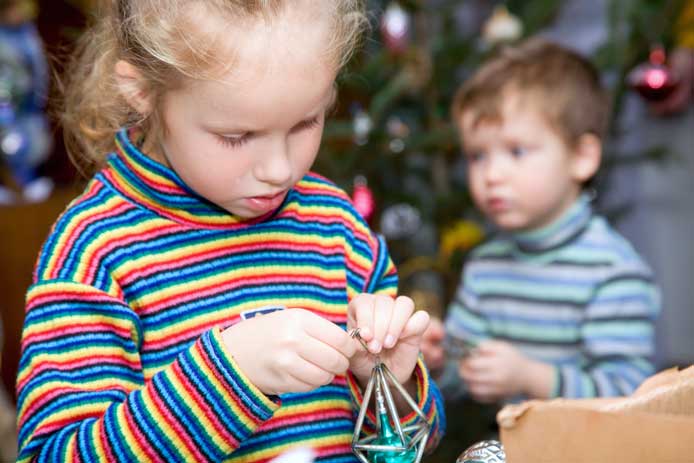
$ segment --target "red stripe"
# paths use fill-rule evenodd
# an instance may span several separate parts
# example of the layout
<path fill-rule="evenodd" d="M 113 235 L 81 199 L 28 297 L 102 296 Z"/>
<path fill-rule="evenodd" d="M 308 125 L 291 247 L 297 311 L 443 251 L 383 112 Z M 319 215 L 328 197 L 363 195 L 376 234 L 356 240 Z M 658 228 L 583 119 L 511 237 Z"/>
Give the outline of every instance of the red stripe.
<path fill-rule="evenodd" d="M 109 209 L 99 213 L 95 213 L 91 212 L 87 217 L 80 217 L 79 225 L 73 229 L 69 235 L 63 235 L 63 240 L 62 251 L 55 263 L 52 269 L 47 269 L 49 278 L 57 278 L 60 271 L 65 265 L 69 251 L 75 251 L 75 243 L 84 231 L 87 226 L 95 222 L 111 217 L 116 216 L 134 207 L 133 205 L 125 201 L 120 204 L 118 204 Z M 90 240 L 89 245 L 94 243 Z"/>
<path fill-rule="evenodd" d="M 129 407 L 122 406 L 119 411 L 121 412 L 127 424 L 128 429 L 134 434 L 137 440 L 141 445 L 139 446 L 146 454 L 150 461 L 161 461 L 156 453 L 153 452 L 150 448 L 150 444 L 147 440 L 143 432 L 136 423 Z M 128 447 L 132 449 L 133 443 L 128 441 Z"/>
<path fill-rule="evenodd" d="M 106 241 L 97 251 L 91 254 L 87 267 L 89 270 L 84 281 L 89 282 L 93 281 L 96 271 L 100 268 L 99 263 L 103 258 L 111 253 L 114 249 L 138 242 L 144 242 L 153 240 L 157 238 L 161 235 L 165 235 L 180 229 L 180 225 L 173 223 L 154 228 L 147 232 L 137 229 L 133 230 L 131 233 L 118 236 Z M 124 281 L 119 284 L 124 285 Z"/>
<path fill-rule="evenodd" d="M 163 418 L 174 430 L 177 436 L 191 453 L 200 455 L 188 432 L 183 428 L 182 423 L 180 423 L 176 420 L 171 419 L 170 408 L 164 399 L 159 393 L 161 391 L 157 390 L 152 384 L 152 392 L 151 396 L 153 401 L 153 405 L 161 412 L 160 414 Z M 172 438 L 175 436 L 167 436 L 168 437 Z M 149 415 L 153 418 L 155 416 Z M 169 400 L 173 400 L 170 397 Z"/>
<path fill-rule="evenodd" d="M 101 322 L 91 323 L 83 322 L 81 317 L 79 325 L 74 325 L 57 329 L 53 327 L 49 327 L 45 330 L 25 337 L 25 342 L 40 342 L 53 339 L 58 336 L 82 334 L 86 333 L 91 334 L 102 332 L 114 333 L 125 338 L 130 338 L 130 331 L 126 328 L 119 327 L 113 324 Z"/>
<path fill-rule="evenodd" d="M 342 255 L 345 251 L 340 245 L 330 247 L 306 243 L 302 244 L 293 243 L 277 240 L 268 240 L 258 243 L 221 245 L 213 248 L 195 252 L 195 249 L 181 258 L 157 263 L 152 263 L 145 268 L 135 269 L 120 276 L 119 281 L 124 287 L 139 278 L 144 278 L 161 271 L 173 271 L 179 268 L 183 268 L 200 262 L 239 253 L 258 251 L 266 253 L 276 249 L 287 251 L 319 253 L 326 256 L 333 255 Z"/>
<path fill-rule="evenodd" d="M 168 194 L 180 194 L 184 192 L 180 187 L 157 175 L 153 178 L 162 178 L 163 181 L 157 181 L 146 175 L 150 171 L 131 161 L 131 156 L 123 151 L 125 150 L 118 144 L 116 144 L 117 148 L 121 155 L 119 158 L 130 170 L 136 172 L 138 179 L 154 189 Z"/>
<path fill-rule="evenodd" d="M 324 457 L 338 454 L 351 453 L 351 448 L 350 444 L 344 443 L 346 444 L 336 444 L 317 447 L 313 449 L 319 457 Z"/>
<path fill-rule="evenodd" d="M 233 403 L 233 408 L 238 409 L 255 424 L 258 425 L 262 422 L 253 411 L 248 404 L 244 403 L 232 390 L 231 386 L 229 386 L 229 397 Z M 202 345 L 198 344 L 197 348 L 208 369 L 214 372 L 217 383 L 223 385 L 227 385 L 229 384 L 225 377 L 221 373 L 218 368 L 203 350 Z M 247 387 L 234 371 L 233 375 L 237 385 L 243 388 Z"/>
<path fill-rule="evenodd" d="M 235 440 L 235 436 L 228 432 L 228 431 L 219 420 L 219 418 L 215 412 L 209 407 L 205 400 L 191 383 L 189 378 L 182 371 L 180 366 L 177 361 L 172 368 L 173 377 L 175 377 L 177 382 L 186 392 L 187 397 L 184 396 L 184 400 L 189 398 L 195 402 L 204 415 L 205 421 L 213 427 L 215 433 L 221 436 L 224 440 L 231 439 Z M 175 386 L 174 384 L 174 389 L 179 389 Z M 171 399 L 176 400 L 176 398 L 172 398 Z"/>
<path fill-rule="evenodd" d="M 141 315 L 154 313 L 166 308 L 177 305 L 210 297 L 223 292 L 232 291 L 238 288 L 256 285 L 260 285 L 283 284 L 287 282 L 295 282 L 300 281 L 310 284 L 317 284 L 329 288 L 339 288 L 344 286 L 345 282 L 344 278 L 328 279 L 308 276 L 300 277 L 294 277 L 290 280 L 286 274 L 274 274 L 268 273 L 261 277 L 252 277 L 248 275 L 240 275 L 236 278 L 198 288 L 193 291 L 167 297 L 159 300 L 155 303 L 148 304 L 146 309 L 140 312 Z"/>
<path fill-rule="evenodd" d="M 349 408 L 345 409 L 334 408 L 328 409 L 322 409 L 315 411 L 294 414 L 283 417 L 282 418 L 274 417 L 259 429 L 259 431 L 267 431 L 287 426 L 311 422 L 334 419 L 352 419 L 352 412 L 347 403 L 344 404 Z"/>
<path fill-rule="evenodd" d="M 95 288 L 86 286 L 80 286 L 86 290 L 84 292 L 76 289 L 53 290 L 49 293 L 41 293 L 31 296 L 27 304 L 27 311 L 35 306 L 58 302 L 61 303 L 73 299 L 77 299 L 81 302 L 90 302 L 101 303 L 105 302 L 112 303 L 114 302 L 123 304 L 123 302 L 105 293 L 101 292 Z M 66 283 L 65 286 L 74 287 L 74 284 Z M 58 281 L 57 285 L 62 284 Z"/>

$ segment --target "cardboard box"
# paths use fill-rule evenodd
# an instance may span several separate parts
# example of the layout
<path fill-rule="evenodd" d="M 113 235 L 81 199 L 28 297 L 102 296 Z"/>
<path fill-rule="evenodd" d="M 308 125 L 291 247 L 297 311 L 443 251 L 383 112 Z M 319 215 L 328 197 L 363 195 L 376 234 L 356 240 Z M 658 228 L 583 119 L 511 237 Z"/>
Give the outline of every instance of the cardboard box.
<path fill-rule="evenodd" d="M 505 407 L 496 415 L 508 463 L 694 463 L 694 366 L 682 371 L 672 369 L 664 371 L 650 378 L 630 397 L 613 399 L 602 399 L 531 401 Z"/>

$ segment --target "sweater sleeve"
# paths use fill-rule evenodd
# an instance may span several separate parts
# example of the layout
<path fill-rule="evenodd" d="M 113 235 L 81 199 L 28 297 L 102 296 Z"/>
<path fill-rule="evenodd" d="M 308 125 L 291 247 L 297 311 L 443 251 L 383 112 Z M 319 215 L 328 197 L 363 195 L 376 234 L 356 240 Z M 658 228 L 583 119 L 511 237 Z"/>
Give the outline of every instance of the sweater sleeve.
<path fill-rule="evenodd" d="M 233 451 L 280 407 L 251 384 L 223 348 L 219 329 L 210 330 L 181 352 L 174 362 L 149 378 L 144 377 L 139 354 L 142 332 L 138 319 L 130 307 L 118 299 L 87 285 L 65 281 L 54 280 L 40 282 L 31 287 L 27 295 L 27 309 L 22 339 L 22 353 L 17 381 L 18 401 L 19 461 L 123 461 L 218 461 Z"/>
<path fill-rule="evenodd" d="M 659 292 L 650 275 L 640 271 L 622 269 L 616 271 L 599 286 L 586 310 L 581 327 L 583 359 L 579 364 L 559 365 L 554 395 L 569 398 L 574 398 L 628 395 L 646 378 L 655 372 L 653 364 L 655 320 L 660 308 Z"/>

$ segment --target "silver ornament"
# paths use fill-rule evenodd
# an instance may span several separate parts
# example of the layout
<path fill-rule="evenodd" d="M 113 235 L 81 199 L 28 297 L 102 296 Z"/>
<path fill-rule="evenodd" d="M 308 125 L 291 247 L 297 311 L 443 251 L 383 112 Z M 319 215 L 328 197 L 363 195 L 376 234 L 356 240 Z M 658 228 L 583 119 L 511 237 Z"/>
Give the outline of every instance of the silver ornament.
<path fill-rule="evenodd" d="M 456 463 L 506 463 L 506 458 L 503 446 L 499 441 L 493 440 L 487 440 L 476 443 L 467 449 L 457 458 Z"/>

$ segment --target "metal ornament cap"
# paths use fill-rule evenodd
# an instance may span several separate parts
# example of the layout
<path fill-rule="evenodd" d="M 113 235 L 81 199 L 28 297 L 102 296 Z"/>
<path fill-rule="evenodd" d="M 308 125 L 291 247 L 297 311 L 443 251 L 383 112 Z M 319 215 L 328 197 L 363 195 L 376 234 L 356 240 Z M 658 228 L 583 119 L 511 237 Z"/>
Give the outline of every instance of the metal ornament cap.
<path fill-rule="evenodd" d="M 506 463 L 506 458 L 503 446 L 499 441 L 493 440 L 484 440 L 486 441 L 481 441 L 469 447 L 457 458 L 456 463 Z"/>

